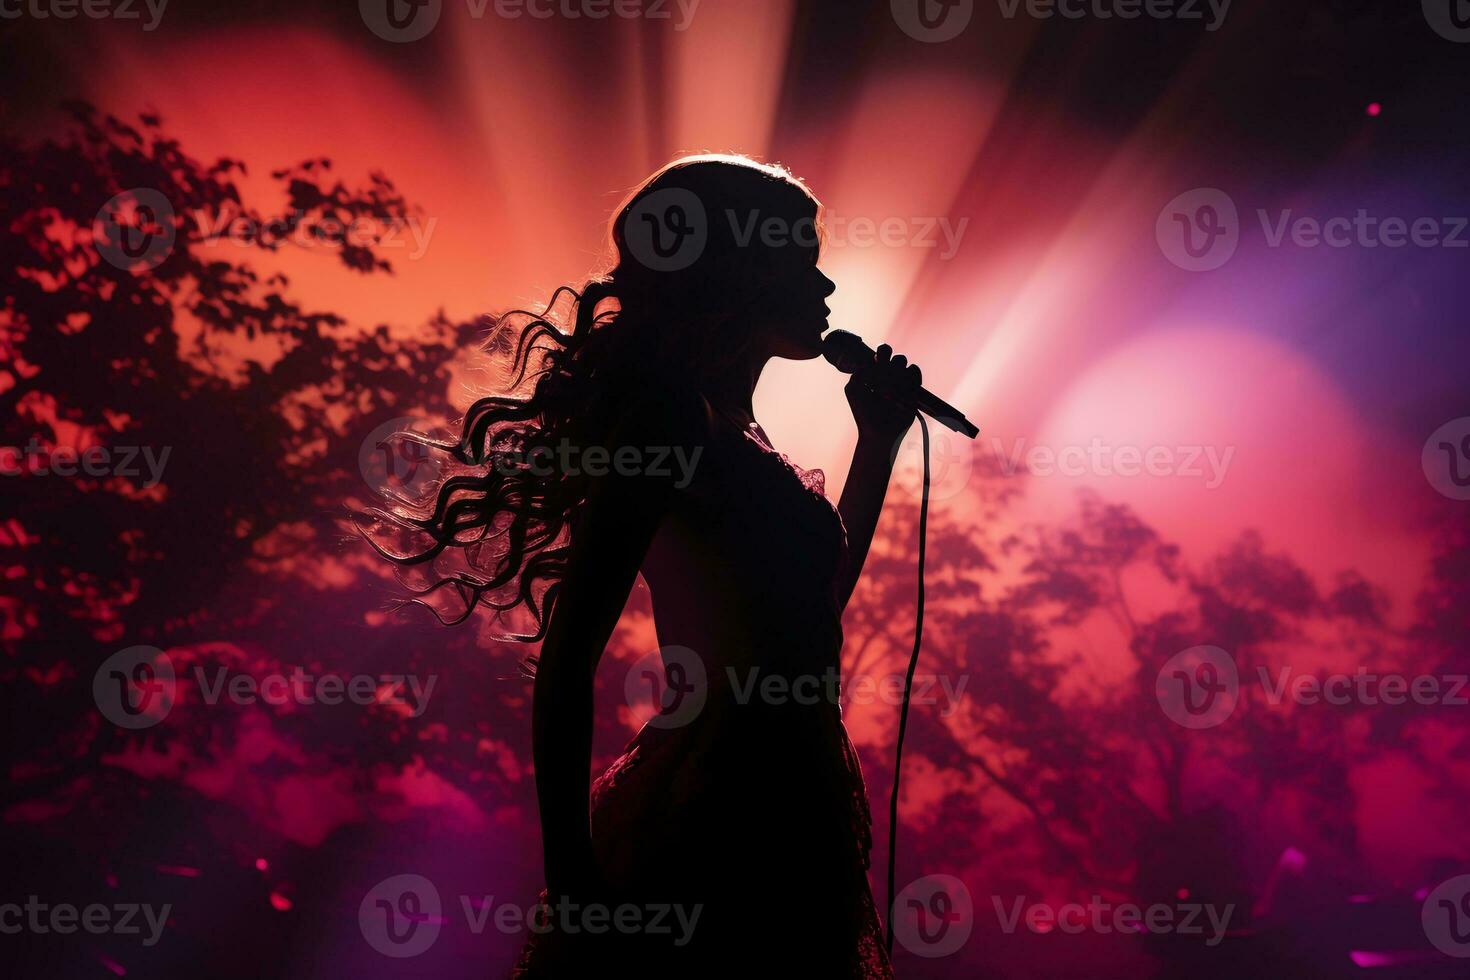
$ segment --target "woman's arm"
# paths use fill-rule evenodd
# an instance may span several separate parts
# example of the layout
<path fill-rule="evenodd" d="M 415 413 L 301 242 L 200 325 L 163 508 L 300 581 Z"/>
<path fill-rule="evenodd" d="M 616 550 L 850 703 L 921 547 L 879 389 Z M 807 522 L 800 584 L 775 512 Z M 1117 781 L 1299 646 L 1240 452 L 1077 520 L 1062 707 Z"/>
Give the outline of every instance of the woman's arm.
<path fill-rule="evenodd" d="M 888 344 L 877 348 L 874 364 L 855 373 L 844 389 L 858 429 L 858 441 L 838 506 L 848 537 L 848 557 L 833 586 L 839 609 L 845 609 L 857 584 L 879 519 L 899 444 L 914 421 L 915 409 L 905 407 L 904 394 L 917 391 L 923 382 L 918 366 L 909 366 L 902 355 L 894 357 Z"/>
<path fill-rule="evenodd" d="M 893 467 L 892 450 L 894 443 L 860 434 L 838 506 L 847 534 L 848 548 L 846 563 L 839 573 L 834 587 L 839 609 L 845 609 L 856 586 L 875 532 Z"/>
<path fill-rule="evenodd" d="M 533 755 L 543 840 L 544 867 L 549 894 L 589 896 L 602 889 L 590 836 L 589 805 L 594 673 L 674 491 L 670 477 L 613 472 L 595 481 L 573 534 L 572 546 L 537 666 L 532 705 Z M 612 453 L 622 445 L 691 444 L 700 430 L 686 414 L 690 409 L 686 398 L 662 395 L 644 398 L 610 439 Z"/>
<path fill-rule="evenodd" d="M 594 489 L 578 527 L 536 669 L 532 708 L 533 755 L 543 841 L 544 867 L 549 894 L 589 897 L 600 888 L 591 842 L 588 810 L 593 722 L 593 684 L 596 667 L 623 608 L 659 521 L 662 496 L 657 485 L 632 486 L 637 477 L 609 477 Z"/>

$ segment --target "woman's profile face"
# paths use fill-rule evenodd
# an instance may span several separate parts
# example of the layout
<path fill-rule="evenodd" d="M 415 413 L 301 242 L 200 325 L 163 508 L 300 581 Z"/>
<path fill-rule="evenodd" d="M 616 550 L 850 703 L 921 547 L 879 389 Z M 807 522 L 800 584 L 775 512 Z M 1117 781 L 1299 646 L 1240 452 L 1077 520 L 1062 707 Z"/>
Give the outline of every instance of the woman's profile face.
<path fill-rule="evenodd" d="M 820 355 L 822 335 L 828 328 L 829 308 L 825 300 L 835 291 L 835 283 L 817 268 L 818 248 L 787 249 L 781 257 L 771 284 L 759 302 L 762 314 L 758 328 L 766 332 L 765 340 L 772 356 L 794 359 L 810 359 Z"/>

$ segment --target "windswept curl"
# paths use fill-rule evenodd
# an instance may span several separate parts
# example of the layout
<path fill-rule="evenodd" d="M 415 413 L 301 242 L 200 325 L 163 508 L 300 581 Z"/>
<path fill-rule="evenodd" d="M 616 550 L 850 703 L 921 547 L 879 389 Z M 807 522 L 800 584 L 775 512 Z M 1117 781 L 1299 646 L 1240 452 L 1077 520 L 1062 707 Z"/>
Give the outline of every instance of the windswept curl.
<path fill-rule="evenodd" d="M 390 495 L 389 504 L 357 514 L 358 529 L 378 553 L 400 567 L 400 579 L 416 603 L 429 607 L 444 624 L 460 624 L 479 607 L 493 611 L 498 636 L 532 642 L 543 637 L 570 545 L 570 530 L 586 497 L 586 477 L 536 468 L 528 461 L 531 449 L 567 439 L 581 444 L 598 437 L 585 420 L 608 417 L 595 411 L 598 390 L 577 380 L 601 373 L 594 362 L 607 360 L 607 351 L 589 350 L 598 328 L 616 315 L 596 308 L 611 293 L 608 282 L 591 282 L 580 292 L 563 286 L 541 312 L 512 310 L 495 319 L 484 349 L 505 376 L 502 393 L 478 399 L 465 413 L 458 441 L 441 441 L 421 432 L 405 431 L 396 435 L 431 455 L 441 476 L 419 500 Z"/>

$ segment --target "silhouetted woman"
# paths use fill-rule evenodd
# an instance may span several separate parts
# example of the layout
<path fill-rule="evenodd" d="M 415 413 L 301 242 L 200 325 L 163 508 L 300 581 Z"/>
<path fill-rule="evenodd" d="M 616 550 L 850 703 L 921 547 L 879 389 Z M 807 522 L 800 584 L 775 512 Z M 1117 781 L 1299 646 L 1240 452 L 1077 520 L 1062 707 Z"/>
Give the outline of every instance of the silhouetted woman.
<path fill-rule="evenodd" d="M 914 418 L 882 393 L 918 387 L 919 373 L 885 348 L 845 389 L 860 436 L 839 505 L 826 500 L 821 472 L 798 469 L 776 450 L 752 415 L 752 392 L 769 359 L 817 357 L 834 284 L 818 270 L 820 204 L 788 171 L 740 157 L 700 156 L 672 162 L 635 191 L 613 220 L 614 268 L 576 294 L 563 290 L 544 314 L 500 317 L 489 350 L 507 361 L 502 394 L 476 402 L 465 418 L 457 466 L 425 510 L 400 507 L 379 517 L 420 540 L 417 549 L 387 549 L 404 565 L 420 569 L 423 596 L 455 595 L 465 617 L 476 607 L 492 610 L 503 633 L 544 641 L 534 665 L 533 739 L 548 901 L 638 906 L 647 925 L 656 907 L 678 905 L 695 925 L 687 936 L 670 913 L 661 933 L 609 923 L 602 936 L 553 928 L 527 943 L 516 975 L 583 977 L 626 970 L 640 976 L 755 976 L 757 970 L 821 977 L 891 977 L 866 873 L 871 836 L 865 786 L 833 690 L 842 642 L 840 619 L 866 557 L 890 475 L 893 449 Z M 663 712 L 640 730 L 617 761 L 589 787 L 594 672 L 640 570 L 647 583 L 668 673 Z M 603 466 L 565 466 L 563 447 L 604 449 Z M 669 461 L 694 460 L 691 476 Z"/>

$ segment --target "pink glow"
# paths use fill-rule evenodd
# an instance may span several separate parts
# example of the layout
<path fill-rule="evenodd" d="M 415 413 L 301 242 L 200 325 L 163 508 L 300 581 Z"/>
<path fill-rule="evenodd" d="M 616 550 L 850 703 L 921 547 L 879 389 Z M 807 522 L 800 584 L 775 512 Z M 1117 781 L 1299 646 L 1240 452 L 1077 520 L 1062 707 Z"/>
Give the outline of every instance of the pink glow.
<path fill-rule="evenodd" d="M 157 869 L 160 873 L 182 877 L 193 878 L 199 877 L 201 873 L 199 869 L 187 866 L 165 865 L 158 865 Z"/>
<path fill-rule="evenodd" d="M 1364 968 L 1399 966 L 1420 962 L 1425 962 L 1434 958 L 1432 955 L 1411 951 L 1401 951 L 1381 952 L 1353 950 L 1350 954 L 1350 958 L 1355 965 Z"/>

